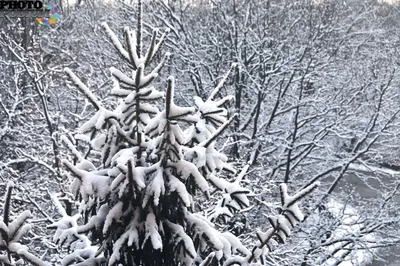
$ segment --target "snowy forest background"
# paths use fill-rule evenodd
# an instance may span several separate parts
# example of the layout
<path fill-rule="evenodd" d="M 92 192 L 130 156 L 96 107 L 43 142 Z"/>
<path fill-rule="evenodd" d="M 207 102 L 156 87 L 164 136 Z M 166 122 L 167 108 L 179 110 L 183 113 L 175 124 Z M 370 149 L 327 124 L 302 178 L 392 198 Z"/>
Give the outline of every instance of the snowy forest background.
<path fill-rule="evenodd" d="M 2 197 L 0 228 L 0 261 L 2 265 L 303 265 L 398 265 L 400 251 L 399 212 L 400 138 L 399 101 L 400 5 L 373 0 L 232 0 L 220 1 L 186 0 L 145 1 L 140 5 L 135 1 L 104 1 L 82 0 L 72 5 L 58 0 L 60 20 L 52 27 L 42 27 L 33 19 L 0 19 L 0 189 Z"/>

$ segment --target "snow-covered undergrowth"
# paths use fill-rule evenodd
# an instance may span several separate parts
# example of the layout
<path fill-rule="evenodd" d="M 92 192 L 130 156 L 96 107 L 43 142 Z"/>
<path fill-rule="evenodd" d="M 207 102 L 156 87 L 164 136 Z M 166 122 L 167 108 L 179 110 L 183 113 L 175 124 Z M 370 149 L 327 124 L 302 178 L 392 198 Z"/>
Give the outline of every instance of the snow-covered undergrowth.
<path fill-rule="evenodd" d="M 356 241 L 367 243 L 373 243 L 377 235 L 372 233 L 364 235 L 360 239 L 360 234 L 364 226 L 356 209 L 350 206 L 345 206 L 344 204 L 331 200 L 327 205 L 328 211 L 333 214 L 336 218 L 341 219 L 341 224 L 333 233 L 331 237 L 328 241 L 334 242 L 335 240 L 342 239 L 353 239 Z M 357 266 L 368 265 L 373 259 L 373 253 L 369 250 L 367 245 L 361 249 L 356 248 L 352 253 L 346 255 L 347 250 L 344 249 L 343 242 L 339 242 L 328 247 L 329 254 L 331 254 L 341 247 L 343 249 L 339 251 L 322 266 L 329 266 L 333 265 L 344 266 Z M 339 261 L 343 260 L 343 256 L 345 260 L 337 264 Z"/>
<path fill-rule="evenodd" d="M 318 248 L 314 248 L 313 253 L 317 254 L 312 265 L 329 266 L 364 266 L 369 264 L 373 259 L 374 254 L 372 249 L 377 237 L 375 233 L 365 233 L 365 226 L 361 217 L 355 208 L 332 199 L 325 205 L 325 211 L 315 212 L 306 223 L 316 226 L 327 227 L 326 231 L 331 230 L 329 235 L 325 235 L 319 238 Z"/>

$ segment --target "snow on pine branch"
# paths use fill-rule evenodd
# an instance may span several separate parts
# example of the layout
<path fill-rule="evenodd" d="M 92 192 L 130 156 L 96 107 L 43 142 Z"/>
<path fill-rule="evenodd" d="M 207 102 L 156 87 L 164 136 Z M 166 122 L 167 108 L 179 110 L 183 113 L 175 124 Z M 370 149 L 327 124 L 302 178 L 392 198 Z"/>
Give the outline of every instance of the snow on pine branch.
<path fill-rule="evenodd" d="M 131 67 L 135 70 L 142 64 L 147 67 L 154 59 L 156 54 L 158 54 L 165 41 L 166 37 L 170 31 L 169 29 L 166 29 L 157 42 L 157 36 L 159 33 L 159 29 L 155 28 L 153 31 L 152 37 L 149 48 L 143 57 L 141 53 L 137 53 L 141 50 L 141 40 L 137 40 L 137 33 L 140 33 L 141 29 L 137 29 L 137 31 L 133 31 L 126 27 L 124 29 L 124 34 L 126 45 L 126 49 L 115 34 L 110 28 L 106 22 L 101 24 L 105 30 L 112 43 L 124 60 L 129 63 Z M 159 71 L 160 69 L 155 68 Z"/>
<path fill-rule="evenodd" d="M 156 37 L 159 31 L 158 29 L 154 29 L 153 32 L 153 36 L 152 40 L 151 45 L 145 57 L 146 57 L 145 64 L 147 66 L 151 63 L 155 56 L 160 50 L 164 43 L 166 38 L 170 31 L 170 30 L 168 27 L 163 34 L 157 44 L 156 41 Z"/>
<path fill-rule="evenodd" d="M 134 70 L 135 70 L 141 66 L 139 65 L 144 65 L 144 58 L 140 58 L 140 54 L 137 54 L 138 46 L 139 45 L 137 41 L 135 31 L 130 31 L 129 27 L 125 27 L 124 30 L 124 35 L 127 46 L 127 50 L 129 55 L 130 62 L 132 65 Z"/>
<path fill-rule="evenodd" d="M 303 220 L 304 216 L 298 205 L 301 199 L 308 195 L 321 184 L 317 182 L 308 186 L 297 193 L 293 196 L 289 196 L 287 192 L 287 186 L 284 182 L 280 186 L 280 194 L 282 207 L 281 208 L 278 215 L 272 216 L 268 216 L 268 220 L 272 227 L 265 232 L 257 232 L 258 241 L 254 246 L 250 255 L 246 257 L 238 257 L 236 256 L 229 259 L 224 263 L 224 266 L 234 265 L 247 266 L 255 260 L 260 260 L 261 264 L 265 265 L 265 256 L 274 249 L 280 243 L 285 243 L 287 238 L 291 235 L 291 231 L 297 223 Z"/>
<path fill-rule="evenodd" d="M 240 185 L 240 183 L 246 173 L 248 169 L 249 165 L 246 165 L 238 176 L 234 182 L 230 182 L 213 174 L 209 176 L 210 181 L 219 189 L 223 192 L 222 197 L 217 204 L 210 213 L 209 218 L 211 221 L 218 220 L 222 220 L 222 222 L 226 223 L 228 218 L 233 217 L 235 213 L 242 209 L 250 206 L 250 202 L 248 198 L 251 194 L 250 190 L 242 188 Z"/>
<path fill-rule="evenodd" d="M 122 44 L 119 40 L 118 38 L 112 30 L 111 30 L 106 22 L 104 22 L 100 25 L 105 29 L 106 33 L 111 40 L 113 44 L 122 57 L 127 61 L 130 62 L 130 58 L 128 52 L 124 49 Z"/>
<path fill-rule="evenodd" d="M 97 98 L 83 82 L 68 68 L 65 68 L 64 70 L 69 76 L 77 87 L 87 98 L 93 105 L 98 111 L 102 106 L 101 102 L 97 99 Z"/>
<path fill-rule="evenodd" d="M 216 95 L 217 94 L 218 94 L 223 86 L 230 75 L 232 71 L 238 67 L 238 65 L 237 63 L 233 63 L 228 71 L 221 80 L 215 88 L 209 97 L 208 100 L 209 101 L 213 100 Z"/>
<path fill-rule="evenodd" d="M 28 251 L 28 247 L 20 243 L 28 232 L 31 230 L 31 225 L 27 221 L 31 216 L 31 212 L 27 210 L 18 215 L 11 223 L 10 218 L 10 211 L 12 198 L 11 195 L 14 184 L 11 180 L 7 185 L 3 209 L 3 217 L 0 217 L 0 264 L 13 266 L 16 265 L 22 265 L 25 261 L 37 266 L 48 266 L 50 264 L 43 261 L 32 254 Z"/>
<path fill-rule="evenodd" d="M 87 236 L 81 233 L 85 229 L 78 225 L 78 221 L 81 216 L 79 213 L 73 216 L 69 216 L 55 194 L 52 197 L 53 202 L 56 206 L 61 218 L 56 222 L 48 226 L 49 229 L 56 229 L 53 239 L 53 241 L 61 246 L 65 245 L 70 247 L 74 250 L 64 257 L 62 261 L 63 266 L 73 265 L 77 266 L 90 265 L 100 265 L 107 260 L 97 252 L 98 248 L 94 246 Z M 93 223 L 93 217 L 90 222 Z"/>

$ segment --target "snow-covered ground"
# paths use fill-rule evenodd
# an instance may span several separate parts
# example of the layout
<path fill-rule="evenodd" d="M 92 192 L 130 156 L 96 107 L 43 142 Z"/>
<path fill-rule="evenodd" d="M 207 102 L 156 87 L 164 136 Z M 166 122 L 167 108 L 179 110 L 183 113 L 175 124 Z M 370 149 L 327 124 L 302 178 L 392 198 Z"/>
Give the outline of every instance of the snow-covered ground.
<path fill-rule="evenodd" d="M 353 239 L 357 241 L 369 242 L 373 243 L 377 236 L 373 234 L 369 234 L 360 237 L 360 232 L 364 226 L 362 222 L 360 222 L 360 217 L 355 208 L 332 200 L 327 205 L 327 210 L 336 218 L 341 218 L 341 225 L 335 230 L 327 241 L 328 242 L 334 243 L 327 248 L 327 253 L 334 254 L 331 258 L 321 265 L 324 266 L 362 266 L 367 265 L 373 261 L 373 253 L 369 250 L 367 246 L 362 249 L 357 249 L 348 255 L 346 255 L 346 249 L 342 241 L 335 243 L 338 239 Z M 339 248 L 339 251 L 335 253 Z"/>

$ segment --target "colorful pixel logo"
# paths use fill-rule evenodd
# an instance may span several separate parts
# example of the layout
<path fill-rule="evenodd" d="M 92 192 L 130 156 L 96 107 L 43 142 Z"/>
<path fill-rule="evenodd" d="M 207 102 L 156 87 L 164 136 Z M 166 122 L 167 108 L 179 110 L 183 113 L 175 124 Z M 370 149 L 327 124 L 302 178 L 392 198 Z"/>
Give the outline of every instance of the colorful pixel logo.
<path fill-rule="evenodd" d="M 55 23 L 59 17 L 58 14 L 58 9 L 54 4 L 48 3 L 43 4 L 43 6 L 46 10 L 50 10 L 51 14 L 49 18 L 36 18 L 37 22 L 42 25 L 47 26 L 49 26 Z"/>

